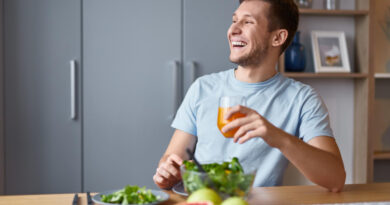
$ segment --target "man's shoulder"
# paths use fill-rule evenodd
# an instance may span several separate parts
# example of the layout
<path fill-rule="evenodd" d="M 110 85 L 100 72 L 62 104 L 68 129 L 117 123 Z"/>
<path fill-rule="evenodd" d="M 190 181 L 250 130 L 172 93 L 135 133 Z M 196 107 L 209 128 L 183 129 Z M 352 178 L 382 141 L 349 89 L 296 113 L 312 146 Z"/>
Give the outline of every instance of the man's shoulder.
<path fill-rule="evenodd" d="M 216 92 L 216 91 L 222 87 L 229 77 L 229 72 L 232 72 L 232 69 L 228 69 L 230 70 L 226 70 L 218 72 L 207 74 L 197 78 L 191 85 L 189 91 L 192 95 L 196 94 L 196 93 L 200 94 L 205 95 Z"/>
<path fill-rule="evenodd" d="M 215 88 L 215 87 L 224 83 L 228 80 L 230 73 L 231 75 L 232 69 L 227 69 L 229 70 L 225 70 L 217 72 L 204 75 L 198 78 L 195 83 L 197 83 L 199 87 L 207 89 L 208 88 Z"/>
<path fill-rule="evenodd" d="M 312 94 L 316 94 L 316 93 L 315 89 L 311 86 L 302 82 L 298 81 L 294 79 L 283 76 L 283 78 L 282 82 L 283 86 L 282 86 L 285 92 L 288 93 L 304 97 Z"/>

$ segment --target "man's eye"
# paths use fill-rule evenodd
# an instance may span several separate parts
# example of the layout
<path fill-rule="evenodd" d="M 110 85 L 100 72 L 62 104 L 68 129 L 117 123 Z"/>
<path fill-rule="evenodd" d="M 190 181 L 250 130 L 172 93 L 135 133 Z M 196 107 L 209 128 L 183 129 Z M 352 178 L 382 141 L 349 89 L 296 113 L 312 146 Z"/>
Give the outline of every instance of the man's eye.
<path fill-rule="evenodd" d="M 249 21 L 245 21 L 245 24 L 253 24 L 253 22 Z"/>
<path fill-rule="evenodd" d="M 236 20 L 233 20 L 232 23 L 236 23 Z"/>

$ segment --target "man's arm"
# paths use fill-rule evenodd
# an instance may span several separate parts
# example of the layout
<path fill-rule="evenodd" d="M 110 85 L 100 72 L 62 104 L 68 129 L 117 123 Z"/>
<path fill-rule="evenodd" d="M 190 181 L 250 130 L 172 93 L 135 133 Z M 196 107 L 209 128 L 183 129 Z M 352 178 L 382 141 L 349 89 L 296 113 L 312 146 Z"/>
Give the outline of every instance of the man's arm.
<path fill-rule="evenodd" d="M 313 182 L 328 189 L 333 192 L 338 192 L 342 190 L 345 182 L 346 175 L 341 155 L 334 138 L 326 136 L 321 136 L 315 137 L 307 143 L 285 132 L 280 134 L 285 136 L 280 138 L 281 140 L 277 146 L 288 160 L 306 177 Z"/>
<path fill-rule="evenodd" d="M 169 144 L 164 154 L 160 160 L 159 164 L 153 179 L 157 186 L 161 188 L 166 189 L 170 188 L 174 185 L 181 180 L 180 170 L 179 168 L 183 161 L 183 160 L 188 159 L 187 153 L 186 152 L 186 148 L 190 148 L 191 150 L 195 147 L 196 137 L 192 135 L 180 130 L 176 130 L 173 135 Z"/>
<path fill-rule="evenodd" d="M 345 182 L 346 175 L 342 159 L 336 143 L 332 138 L 325 136 L 319 136 L 312 139 L 307 143 L 306 143 L 294 136 L 289 134 L 273 125 L 255 111 L 249 108 L 242 106 L 235 106 L 227 113 L 226 118 L 228 119 L 234 112 L 241 112 L 247 116 L 233 121 L 225 126 L 221 131 L 226 132 L 237 127 L 240 127 L 236 133 L 233 140 L 236 142 L 243 143 L 252 138 L 260 137 L 270 146 L 280 149 L 284 156 L 292 162 L 309 180 L 334 192 L 341 191 Z"/>

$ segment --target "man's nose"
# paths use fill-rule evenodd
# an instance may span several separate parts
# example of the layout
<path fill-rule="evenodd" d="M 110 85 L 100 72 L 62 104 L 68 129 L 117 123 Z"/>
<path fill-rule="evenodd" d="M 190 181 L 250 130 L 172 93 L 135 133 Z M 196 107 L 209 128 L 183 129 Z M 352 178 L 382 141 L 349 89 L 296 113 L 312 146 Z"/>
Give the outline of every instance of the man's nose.
<path fill-rule="evenodd" d="M 233 35 L 237 34 L 241 34 L 242 30 L 241 31 L 241 26 L 237 23 L 233 24 L 231 26 L 231 34 Z"/>

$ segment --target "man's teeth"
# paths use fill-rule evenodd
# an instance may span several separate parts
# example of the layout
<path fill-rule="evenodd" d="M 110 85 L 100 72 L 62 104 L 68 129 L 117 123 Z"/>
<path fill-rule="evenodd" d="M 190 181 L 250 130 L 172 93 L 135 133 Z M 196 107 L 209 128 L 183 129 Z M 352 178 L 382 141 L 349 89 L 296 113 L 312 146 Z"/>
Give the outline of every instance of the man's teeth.
<path fill-rule="evenodd" d="M 232 41 L 232 45 L 235 46 L 244 46 L 247 44 L 245 42 L 237 41 Z"/>

